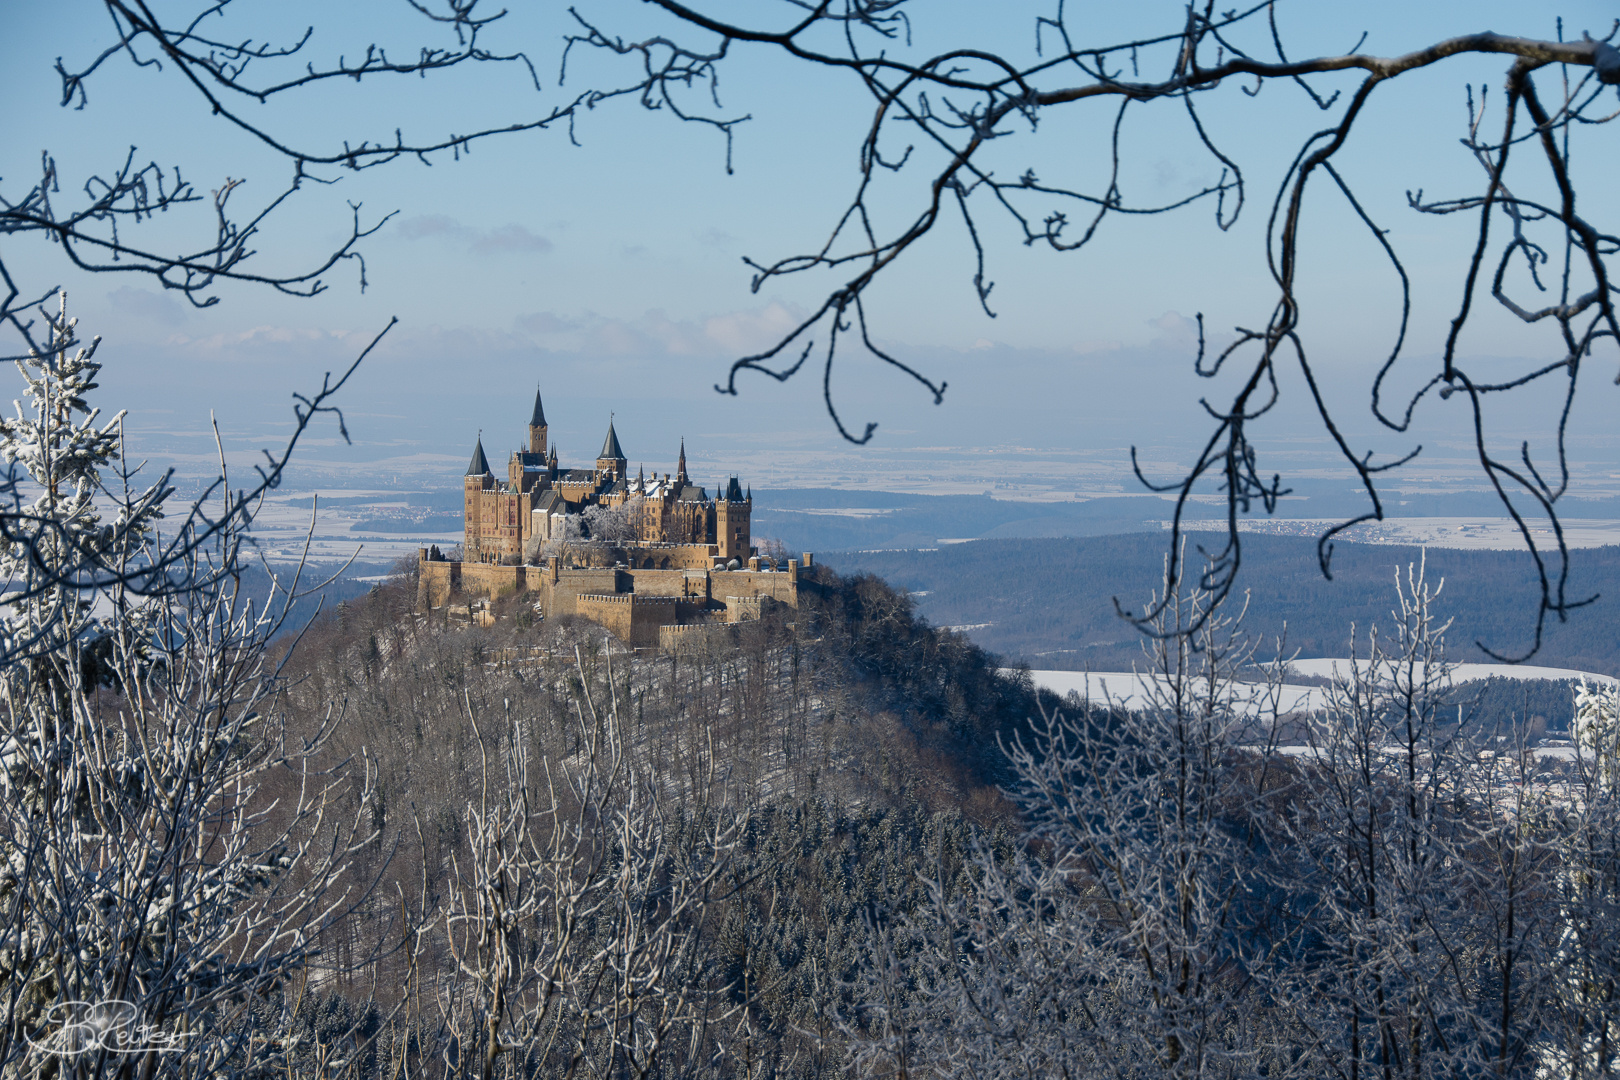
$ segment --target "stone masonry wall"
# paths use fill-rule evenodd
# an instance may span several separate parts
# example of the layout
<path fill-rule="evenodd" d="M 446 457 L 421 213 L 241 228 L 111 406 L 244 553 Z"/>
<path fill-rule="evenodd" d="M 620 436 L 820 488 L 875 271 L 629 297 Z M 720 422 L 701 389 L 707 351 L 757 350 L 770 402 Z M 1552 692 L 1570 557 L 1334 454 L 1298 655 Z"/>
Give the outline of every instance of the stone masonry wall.
<path fill-rule="evenodd" d="M 534 594 L 546 616 L 578 615 L 599 623 L 629 644 L 652 647 L 673 638 L 659 627 L 744 621 L 758 617 L 776 603 L 797 607 L 798 563 L 790 559 L 783 570 L 762 570 L 759 559 L 749 560 L 754 569 L 740 570 L 627 569 L 617 568 L 562 568 L 556 559 L 541 567 L 469 563 L 430 559 L 425 548 L 419 554 L 418 606 L 423 610 L 443 605 L 454 592 L 494 597 L 515 591 Z"/>

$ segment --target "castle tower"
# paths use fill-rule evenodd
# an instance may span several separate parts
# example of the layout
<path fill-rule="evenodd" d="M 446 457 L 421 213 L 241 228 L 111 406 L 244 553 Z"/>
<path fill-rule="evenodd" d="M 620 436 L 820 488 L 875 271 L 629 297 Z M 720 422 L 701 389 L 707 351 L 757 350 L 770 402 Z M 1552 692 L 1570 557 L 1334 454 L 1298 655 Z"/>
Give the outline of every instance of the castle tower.
<path fill-rule="evenodd" d="M 677 485 L 684 486 L 689 483 L 683 437 L 681 440 L 676 477 Z"/>
<path fill-rule="evenodd" d="M 480 508 L 481 492 L 494 481 L 481 443 L 481 432 L 464 478 L 464 502 L 465 516 L 464 541 L 465 559 L 470 562 L 479 561 L 480 539 L 482 532 L 482 524 Z"/>
<path fill-rule="evenodd" d="M 725 560 L 736 559 L 747 561 L 751 553 L 751 490 L 745 495 L 736 476 L 732 476 L 725 488 L 723 494 L 717 493 L 715 504 L 715 536 L 719 557 Z"/>
<path fill-rule="evenodd" d="M 610 417 L 610 425 L 601 451 L 596 461 L 597 483 L 601 482 L 606 475 L 615 479 L 623 478 L 627 470 L 627 460 L 618 440 L 613 423 Z"/>
<path fill-rule="evenodd" d="M 528 426 L 529 441 L 528 452 L 534 454 L 540 454 L 544 459 L 547 449 L 547 423 L 544 415 L 540 391 L 537 387 L 531 419 Z"/>

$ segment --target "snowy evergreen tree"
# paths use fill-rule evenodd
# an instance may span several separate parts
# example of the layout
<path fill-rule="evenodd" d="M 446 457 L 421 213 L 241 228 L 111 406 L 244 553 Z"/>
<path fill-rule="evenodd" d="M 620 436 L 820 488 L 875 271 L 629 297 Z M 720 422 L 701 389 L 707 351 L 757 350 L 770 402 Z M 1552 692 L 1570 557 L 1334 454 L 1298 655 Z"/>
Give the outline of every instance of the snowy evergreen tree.
<path fill-rule="evenodd" d="M 283 1015 L 320 958 L 314 942 L 365 893 L 345 880 L 348 861 L 368 840 L 367 770 L 324 773 L 313 766 L 337 713 L 307 730 L 289 733 L 268 642 L 284 624 L 287 602 L 253 604 L 241 591 L 235 561 L 246 516 L 229 497 L 213 533 L 154 557 L 154 529 L 169 489 L 162 483 L 134 492 L 120 463 L 120 413 L 104 424 L 89 400 L 97 371 L 95 344 L 79 347 L 64 306 L 51 321 L 50 348 L 22 364 L 29 402 L 0 428 L 0 454 L 14 466 L 13 498 L 21 505 L 0 557 L 13 585 L 3 621 L 12 660 L 0 665 L 0 1068 L 3 1075 L 233 1075 L 288 1059 L 299 1050 Z M 334 805 L 346 789 L 352 811 L 335 821 Z M 162 587 L 143 591 L 159 564 Z"/>
<path fill-rule="evenodd" d="M 7 465 L 6 492 L 12 504 L 11 512 L 0 516 L 0 571 L 11 594 L 0 628 L 0 660 L 24 654 L 48 654 L 54 644 L 79 642 L 94 630 L 95 589 L 121 582 L 141 559 L 170 489 L 163 480 L 142 490 L 131 490 L 129 473 L 120 470 L 123 412 L 106 421 L 88 399 L 102 365 L 94 359 L 101 338 L 81 345 L 61 292 L 57 315 L 48 316 L 47 347 L 15 362 L 26 384 L 26 401 L 14 402 L 15 417 L 0 418 L 0 460 Z M 116 494 L 106 486 L 110 471 L 123 483 Z M 44 673 L 41 663 L 26 666 L 38 679 Z M 111 520 L 104 520 L 104 507 L 112 505 Z"/>

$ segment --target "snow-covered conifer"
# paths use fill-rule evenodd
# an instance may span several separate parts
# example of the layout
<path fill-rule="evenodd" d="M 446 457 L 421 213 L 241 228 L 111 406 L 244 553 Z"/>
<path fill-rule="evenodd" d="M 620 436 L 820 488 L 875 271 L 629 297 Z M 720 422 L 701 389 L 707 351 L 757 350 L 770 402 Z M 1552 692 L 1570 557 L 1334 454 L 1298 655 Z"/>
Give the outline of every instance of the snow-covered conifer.
<path fill-rule="evenodd" d="M 15 362 L 27 388 L 23 399 L 14 402 L 15 416 L 0 417 L 0 460 L 6 464 L 11 513 L 0 515 L 0 575 L 12 595 L 0 621 L 0 662 L 20 655 L 48 655 L 53 645 L 80 640 L 94 627 L 94 590 L 120 581 L 142 554 L 170 489 L 163 480 L 142 490 L 131 490 L 128 473 L 119 469 L 120 491 L 109 491 L 108 475 L 121 461 L 123 411 L 104 421 L 90 399 L 101 364 L 94 359 L 101 338 L 84 345 L 76 335 L 76 319 L 67 316 L 66 293 L 59 293 L 58 312 L 49 316 L 46 347 Z M 27 664 L 21 671 L 41 675 L 41 664 Z"/>

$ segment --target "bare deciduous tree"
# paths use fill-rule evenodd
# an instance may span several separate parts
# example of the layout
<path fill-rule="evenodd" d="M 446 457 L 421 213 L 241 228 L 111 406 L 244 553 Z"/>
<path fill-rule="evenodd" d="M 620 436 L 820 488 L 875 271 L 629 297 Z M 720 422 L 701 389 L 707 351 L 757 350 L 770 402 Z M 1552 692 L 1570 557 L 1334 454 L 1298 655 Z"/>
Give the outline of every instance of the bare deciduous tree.
<path fill-rule="evenodd" d="M 1581 734 L 1598 754 L 1549 771 L 1512 731 L 1482 724 L 1448 694 L 1442 624 L 1434 619 L 1435 588 L 1414 568 L 1401 586 L 1390 634 L 1368 633 L 1363 654 L 1329 690 L 1321 711 L 1281 723 L 1274 691 L 1159 666 L 1161 691 L 1137 713 L 1079 708 L 1045 722 L 1032 745 L 1011 750 L 1028 829 L 1020 848 L 999 850 L 982 839 L 966 872 L 935 877 L 925 907 L 880 923 L 845 1026 L 854 1063 L 873 1076 L 1142 1076 L 1309 1077 L 1602 1076 L 1614 1070 L 1616 952 L 1604 933 L 1618 902 L 1612 773 L 1602 760 L 1614 742 L 1600 696 L 1588 694 Z M 1307 741 L 1284 749 L 1276 739 L 1285 728 Z"/>
<path fill-rule="evenodd" d="M 1197 635 L 1161 633 L 1148 664 L 1147 703 L 1136 709 L 1086 703 L 1037 725 L 1032 745 L 1017 740 L 1008 750 L 1018 784 L 1011 793 L 1029 824 L 1022 851 L 1004 852 L 980 840 L 972 867 L 955 880 L 930 882 L 931 905 L 878 938 L 883 945 L 864 974 L 864 1006 L 848 1026 L 854 1060 L 873 1076 L 1242 1076 L 1274 1067 L 1264 997 L 1251 969 L 1264 961 L 1268 897 L 1253 850 L 1267 842 L 1260 819 L 1276 737 L 1278 683 L 1240 684 L 1233 680 L 1255 647 L 1235 632 L 1235 620 L 1203 611 L 1208 596 L 1194 592 L 1160 608 L 1161 616 L 1199 624 Z"/>
<path fill-rule="evenodd" d="M 219 474 L 178 516 L 170 501 L 172 468 L 149 480 L 141 479 L 142 465 L 126 460 L 121 412 L 104 422 L 86 398 L 102 365 L 94 359 L 101 338 L 83 344 L 62 292 L 56 313 L 39 311 L 47 329 L 41 347 L 13 360 L 28 387 L 29 409 L 0 423 L 0 579 L 14 614 L 0 631 L 0 666 L 43 655 L 85 633 L 92 600 L 114 594 L 155 600 L 218 583 L 201 571 L 228 579 L 235 571 L 240 546 L 266 495 L 279 487 L 296 446 L 317 417 L 331 416 L 347 440 L 342 416 L 332 400 L 394 321 L 340 374 L 327 373 L 319 392 L 295 395 L 293 433 L 277 452 L 265 451 L 249 485 L 232 492 L 222 455 Z M 212 561 L 196 557 L 210 547 L 224 553 Z M 160 535 L 155 524 L 167 516 L 169 528 Z"/>
<path fill-rule="evenodd" d="M 1249 199 L 1244 165 L 1212 136 L 1206 110 L 1242 108 L 1269 85 L 1303 94 L 1327 119 L 1297 137 L 1299 149 L 1273 196 L 1265 247 L 1254 263 L 1272 285 L 1231 344 L 1195 363 L 1202 376 L 1242 371 L 1230 402 L 1208 402 L 1213 427 L 1190 468 L 1178 479 L 1140 478 L 1152 489 L 1177 493 L 1176 529 L 1197 483 L 1213 480 L 1228 499 L 1228 542 L 1205 574 L 1211 592 L 1224 597 L 1242 560 L 1237 518 L 1257 505 L 1270 512 L 1287 489 L 1279 475 L 1267 477 L 1250 426 L 1282 405 L 1278 371 L 1297 366 L 1309 391 L 1297 408 L 1314 414 L 1365 491 L 1367 510 L 1321 535 L 1320 565 L 1330 575 L 1333 537 L 1353 523 L 1385 516 L 1378 475 L 1417 454 L 1379 463 L 1352 448 L 1317 380 L 1300 286 L 1301 257 L 1314 243 L 1301 217 L 1309 191 L 1342 199 L 1386 256 L 1403 305 L 1389 350 L 1366 374 L 1373 416 L 1394 433 L 1412 432 L 1415 406 L 1428 394 L 1463 395 L 1473 413 L 1479 468 L 1521 530 L 1542 581 L 1536 629 L 1584 602 L 1571 596 L 1556 505 L 1568 487 L 1563 411 L 1553 423 L 1553 460 L 1507 459 L 1492 448 L 1483 408 L 1489 398 L 1557 380 L 1567 406 L 1596 347 L 1620 337 L 1608 262 L 1620 239 L 1575 209 L 1586 176 L 1575 166 L 1582 139 L 1615 117 L 1607 89 L 1620 82 L 1614 25 L 1570 41 L 1478 33 L 1445 39 L 1404 54 L 1291 55 L 1273 2 L 1223 12 L 1193 3 L 1164 32 L 1121 41 L 1089 40 L 1062 0 L 1035 21 L 1031 53 L 988 53 L 972 38 L 929 57 L 908 48 L 913 17 L 904 0 L 780 1 L 742 21 L 675 0 L 655 0 L 657 27 L 611 25 L 588 5 L 572 8 L 557 85 L 565 86 L 569 56 L 588 50 L 627 62 L 622 79 L 539 100 L 517 123 L 491 123 L 441 138 L 358 132 L 338 145 L 314 145 L 304 129 L 277 130 L 247 106 L 331 84 L 427 75 L 475 64 L 515 65 L 539 93 L 543 84 L 525 51 L 491 48 L 502 14 L 481 15 L 474 3 L 412 4 L 432 42 L 402 59 L 373 44 L 353 60 L 312 61 L 317 29 L 281 43 L 236 30 L 234 4 L 200 5 L 192 16 L 158 14 L 143 4 L 104 0 L 114 29 L 108 46 L 77 66 L 58 63 L 65 105 L 86 106 L 96 75 L 116 58 L 171 67 L 210 113 L 292 165 L 289 187 L 238 223 L 226 213 L 236 180 L 213 194 L 218 238 L 195 253 L 142 250 L 118 232 L 154 211 L 205 200 L 177 177 L 130 157 L 88 184 L 85 206 L 60 212 L 51 198 L 59 179 L 47 154 L 39 184 L 0 208 L 0 230 L 49 232 L 80 267 L 142 270 L 199 304 L 212 303 L 214 282 L 235 278 L 302 295 L 324 288 L 319 275 L 360 254 L 357 245 L 381 224 L 356 217 L 345 241 L 301 272 L 264 274 L 250 269 L 251 240 L 302 186 L 327 174 L 464 151 L 481 138 L 574 125 L 585 110 L 622 98 L 722 133 L 728 146 L 747 115 L 721 106 L 717 81 L 735 45 L 767 49 L 799 67 L 846 74 L 871 96 L 872 113 L 851 121 L 861 171 L 849 202 L 816 249 L 750 263 L 755 291 L 783 276 L 825 271 L 838 281 L 807 318 L 769 350 L 737 360 L 721 390 L 735 395 L 743 371 L 789 380 L 818 354 L 826 409 L 844 437 L 865 443 L 876 423 L 855 434 L 844 423 L 832 397 L 833 365 L 845 340 L 912 377 L 939 402 L 946 387 L 874 343 L 867 289 L 943 223 L 959 217 L 976 301 L 991 315 L 992 282 L 985 252 L 986 212 L 1003 215 L 1020 241 L 1061 253 L 1082 251 L 1115 219 L 1209 205 L 1219 229 L 1230 229 Z M 1478 189 L 1450 198 L 1409 197 L 1413 212 L 1476 217 L 1478 242 L 1456 259 L 1461 297 L 1447 326 L 1412 326 L 1409 281 L 1399 253 L 1340 168 L 1373 99 L 1414 81 L 1406 76 L 1469 55 L 1501 55 L 1508 65 L 1500 109 L 1470 96 L 1463 145 L 1482 170 Z M 1168 202 L 1136 201 L 1127 194 L 1121 133 L 1149 108 L 1186 114 L 1190 147 L 1220 174 L 1192 195 Z M 1549 332 L 1558 359 L 1500 380 L 1474 374 L 1457 351 L 1485 285 L 1504 313 Z M 1103 110 L 1102 182 L 1039 176 L 1012 149 L 1040 136 L 1045 116 Z M 1432 343 L 1441 360 L 1405 402 L 1390 403 L 1384 387 L 1414 340 Z M 1552 519 L 1554 542 L 1544 551 L 1526 515 Z M 892 225 L 879 206 L 909 199 L 912 210 Z M 1360 76 L 1353 89 L 1329 91 L 1324 81 L 1340 73 Z M 0 315 L 18 310 L 10 269 L 3 267 L 7 291 Z M 1550 303 L 1531 299 L 1549 271 L 1557 278 Z M 1147 628 L 1152 610 L 1130 616 Z"/>
<path fill-rule="evenodd" d="M 687 789 L 679 776 L 657 774 L 630 731 L 615 694 L 601 708 L 588 694 L 577 704 L 578 752 L 566 760 L 531 762 L 532 735 L 508 712 L 495 732 L 481 727 L 468 699 L 468 718 L 479 738 L 482 783 L 478 800 L 466 808 L 467 854 L 454 861 L 441 930 L 456 969 L 431 986 L 445 1038 L 457 1043 L 470 1071 L 482 1076 L 646 1076 L 700 1067 L 695 1055 L 736 1011 L 714 957 L 717 911 L 733 890 L 731 858 L 748 816 L 710 797 L 722 793 L 709 755 L 709 774 Z"/>
<path fill-rule="evenodd" d="M 284 628 L 297 577 L 257 604 L 240 587 L 242 515 L 227 508 L 208 540 L 160 541 L 155 531 L 168 490 L 161 484 L 120 503 L 111 524 L 100 524 L 98 475 L 119 453 L 116 423 L 99 429 L 85 399 L 95 367 L 87 350 L 69 352 L 64 317 L 31 388 L 39 411 L 3 431 L 5 454 L 24 464 L 42 493 L 29 513 L 47 524 L 32 547 L 8 555 L 25 588 L 7 602 L 10 633 L 30 638 L 28 660 L 0 665 L 0 1066 L 9 1075 L 155 1075 L 235 1075 L 307 1057 L 288 1026 L 304 995 L 334 973 L 315 943 L 369 897 L 367 883 L 351 873 L 353 856 L 369 843 L 369 771 L 363 761 L 322 769 L 316 762 L 342 710 L 333 708 L 311 730 L 291 730 L 269 641 Z M 165 559 L 166 588 L 146 596 L 128 586 L 130 564 L 150 565 L 167 543 L 184 555 Z M 113 575 L 98 593 L 85 591 L 77 570 L 90 560 Z"/>

